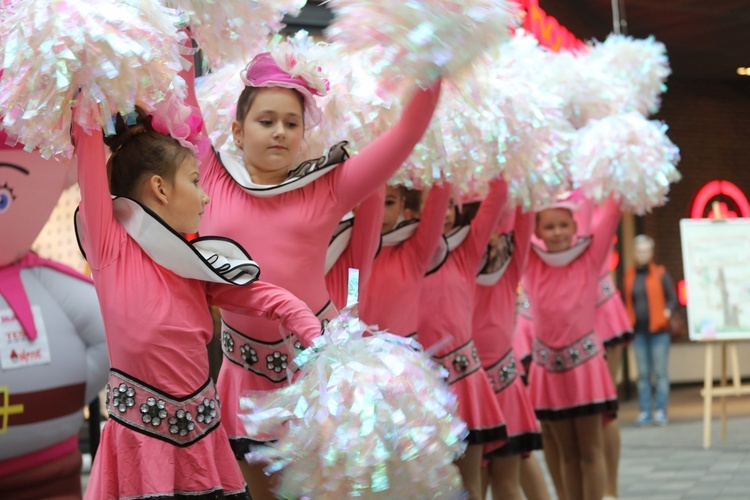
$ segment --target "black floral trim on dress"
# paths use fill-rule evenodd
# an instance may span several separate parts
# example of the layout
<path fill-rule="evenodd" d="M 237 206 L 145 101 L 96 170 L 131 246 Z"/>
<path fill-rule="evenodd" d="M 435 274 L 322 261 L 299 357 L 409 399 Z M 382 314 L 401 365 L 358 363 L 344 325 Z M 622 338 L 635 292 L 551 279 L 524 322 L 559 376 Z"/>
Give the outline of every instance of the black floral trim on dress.
<path fill-rule="evenodd" d="M 543 448 L 542 440 L 542 436 L 540 432 L 527 432 L 508 437 L 506 443 L 501 447 L 492 451 L 485 456 L 489 458 L 494 457 L 503 457 L 526 454 L 535 450 L 539 450 Z"/>
<path fill-rule="evenodd" d="M 560 420 L 593 415 L 598 414 L 604 414 L 611 418 L 616 418 L 618 407 L 618 401 L 615 399 L 607 400 L 570 407 L 558 409 L 546 409 L 535 408 L 535 414 L 539 420 Z"/>

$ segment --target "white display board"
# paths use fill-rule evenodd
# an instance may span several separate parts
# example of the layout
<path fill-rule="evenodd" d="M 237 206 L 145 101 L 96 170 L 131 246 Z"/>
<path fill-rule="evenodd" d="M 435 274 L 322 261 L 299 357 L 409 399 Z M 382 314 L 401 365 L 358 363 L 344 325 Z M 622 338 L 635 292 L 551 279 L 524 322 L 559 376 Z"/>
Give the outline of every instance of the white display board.
<path fill-rule="evenodd" d="M 687 286 L 688 303 L 687 308 L 690 340 L 699 341 L 750 339 L 750 218 L 741 218 L 716 221 L 705 219 L 683 219 L 680 223 L 684 273 Z"/>

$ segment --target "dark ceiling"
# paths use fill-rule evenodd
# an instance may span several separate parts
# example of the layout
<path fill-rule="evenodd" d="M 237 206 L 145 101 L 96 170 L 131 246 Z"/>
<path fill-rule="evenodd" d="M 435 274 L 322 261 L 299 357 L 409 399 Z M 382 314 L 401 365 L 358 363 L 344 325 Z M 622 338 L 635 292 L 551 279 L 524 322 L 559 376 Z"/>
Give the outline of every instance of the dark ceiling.
<path fill-rule="evenodd" d="M 619 0 L 621 16 L 627 23 L 625 33 L 638 38 L 653 35 L 667 46 L 675 78 L 718 80 L 730 80 L 750 84 L 750 77 L 737 75 L 737 67 L 750 67 L 750 0 Z M 580 38 L 586 40 L 593 38 L 603 40 L 612 30 L 612 0 L 539 0 L 540 7 Z M 331 12 L 317 1 L 309 1 L 299 18 L 288 19 L 289 29 L 304 28 L 314 33 L 323 30 L 332 18 Z"/>

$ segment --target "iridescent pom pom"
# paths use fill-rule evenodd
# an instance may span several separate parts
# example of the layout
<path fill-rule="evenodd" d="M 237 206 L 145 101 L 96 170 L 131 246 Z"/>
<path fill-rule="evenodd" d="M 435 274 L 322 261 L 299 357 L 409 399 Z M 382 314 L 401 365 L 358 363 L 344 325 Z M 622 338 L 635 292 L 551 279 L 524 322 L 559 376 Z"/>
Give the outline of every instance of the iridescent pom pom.
<path fill-rule="evenodd" d="M 595 43 L 591 49 L 584 57 L 588 64 L 596 65 L 612 73 L 618 78 L 627 83 L 630 88 L 627 106 L 629 110 L 636 110 L 646 116 L 657 112 L 660 106 L 660 96 L 666 89 L 665 82 L 671 71 L 665 45 L 658 42 L 651 36 L 645 39 L 635 39 L 621 35 L 612 34 L 602 43 Z"/>
<path fill-rule="evenodd" d="M 235 154 L 239 153 L 233 141 L 231 125 L 235 118 L 237 101 L 244 87 L 240 74 L 245 65 L 241 63 L 235 64 L 229 63 L 205 76 L 196 79 L 196 96 L 199 102 L 206 129 L 212 144 L 215 148 Z"/>
<path fill-rule="evenodd" d="M 568 52 L 561 52 L 550 58 L 550 66 L 540 69 L 552 75 L 547 78 L 551 91 L 562 98 L 564 102 L 564 112 L 566 117 L 576 129 L 583 127 L 590 121 L 603 118 L 621 113 L 627 109 L 631 94 L 632 86 L 625 81 L 617 77 L 612 68 L 601 64 L 593 64 L 583 55 L 578 55 Z"/>
<path fill-rule="evenodd" d="M 85 129 L 104 126 L 106 132 L 113 132 L 110 117 L 113 113 L 131 111 L 136 102 L 149 110 L 172 93 L 181 99 L 184 94 L 184 82 L 177 74 L 190 63 L 181 55 L 185 35 L 176 29 L 183 19 L 155 2 L 143 1 L 118 2 L 108 1 L 41 0 L 16 3 L 13 12 L 0 20 L 0 37 L 4 42 L 2 49 L 4 75 L 0 83 L 0 107 L 4 112 L 3 125 L 9 136 L 15 136 L 28 150 L 39 149 L 43 157 L 61 154 L 69 157 L 72 153 L 70 134 L 74 98 L 77 106 L 76 118 Z"/>
<path fill-rule="evenodd" d="M 192 35 L 212 65 L 219 66 L 232 61 L 250 61 L 256 53 L 262 52 L 270 36 L 279 31 L 285 26 L 282 22 L 283 15 L 297 16 L 307 0 L 243 0 L 239 1 L 217 0 L 162 0 L 165 4 L 183 11 L 189 16 Z"/>
<path fill-rule="evenodd" d="M 551 65 L 550 59 L 557 56 L 541 48 L 536 40 L 519 29 L 511 41 L 505 44 L 499 49 L 484 56 L 475 64 L 470 78 L 464 85 L 478 89 L 476 99 L 484 102 L 488 109 L 483 120 L 496 143 L 492 148 L 495 154 L 494 162 L 498 164 L 509 187 L 509 199 L 526 209 L 538 209 L 554 201 L 560 192 L 568 188 L 568 171 L 569 151 L 573 130 L 565 115 L 563 99 L 551 92 L 547 74 L 540 69 Z"/>
<path fill-rule="evenodd" d="M 456 398 L 448 389 L 438 368 L 414 341 L 382 332 L 369 332 L 350 310 L 346 310 L 329 324 L 326 332 L 311 349 L 302 352 L 295 361 L 302 366 L 301 374 L 293 384 L 277 391 L 244 395 L 240 401 L 242 419 L 249 436 L 265 435 L 280 426 L 284 429 L 269 449 L 248 455 L 249 460 L 269 461 L 266 472 L 282 471 L 278 494 L 285 498 L 304 498 L 329 499 L 350 497 L 404 499 L 458 498 L 462 489 L 460 475 L 452 462 L 464 452 L 466 427 L 456 416 Z"/>
<path fill-rule="evenodd" d="M 518 8 L 515 2 L 499 0 L 332 0 L 330 4 L 336 16 L 328 32 L 332 40 L 342 43 L 349 51 L 354 52 L 379 47 L 378 52 L 372 60 L 372 69 L 378 76 L 384 92 L 399 94 L 402 88 L 409 88 L 415 83 L 425 88 L 439 76 L 454 77 L 479 54 L 510 37 L 510 27 L 516 24 Z"/>
<path fill-rule="evenodd" d="M 586 198 L 600 203 L 611 195 L 621 199 L 621 208 L 641 215 L 665 203 L 670 183 L 679 181 L 681 177 L 676 168 L 679 158 L 679 149 L 666 135 L 666 124 L 648 120 L 639 113 L 632 112 L 591 122 L 587 126 L 577 131 L 573 147 L 571 172 L 574 184 Z"/>

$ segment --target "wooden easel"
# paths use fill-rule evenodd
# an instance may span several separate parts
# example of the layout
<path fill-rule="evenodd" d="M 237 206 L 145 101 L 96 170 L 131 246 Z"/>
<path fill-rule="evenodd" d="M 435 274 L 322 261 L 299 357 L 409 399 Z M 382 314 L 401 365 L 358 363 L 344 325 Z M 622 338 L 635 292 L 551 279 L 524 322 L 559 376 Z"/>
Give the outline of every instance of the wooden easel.
<path fill-rule="evenodd" d="M 727 396 L 733 396 L 750 395 L 750 385 L 742 385 L 737 348 L 737 342 L 732 340 L 715 340 L 706 342 L 704 386 L 701 392 L 704 402 L 704 412 L 703 425 L 704 429 L 703 442 L 704 449 L 709 449 L 711 442 L 712 403 L 714 397 L 720 397 L 721 435 L 721 440 L 725 442 L 727 433 Z M 716 343 L 721 345 L 721 370 L 720 387 L 715 387 L 713 381 L 713 348 Z M 712 210 L 717 221 L 724 220 L 719 204 L 714 202 Z M 729 355 L 729 361 L 731 370 L 732 386 L 727 386 L 727 351 Z"/>
<path fill-rule="evenodd" d="M 721 435 L 721 440 L 725 442 L 727 431 L 727 396 L 733 396 L 750 395 L 750 385 L 742 385 L 739 367 L 739 360 L 736 341 L 728 340 L 724 341 L 706 341 L 706 345 L 704 387 L 701 392 L 704 401 L 703 436 L 703 449 L 709 449 L 711 442 L 712 403 L 714 397 L 720 397 Z M 715 388 L 713 380 L 713 348 L 715 344 L 721 344 L 721 377 L 719 386 Z M 729 362 L 731 371 L 732 385 L 727 386 L 727 353 L 729 353 Z"/>

